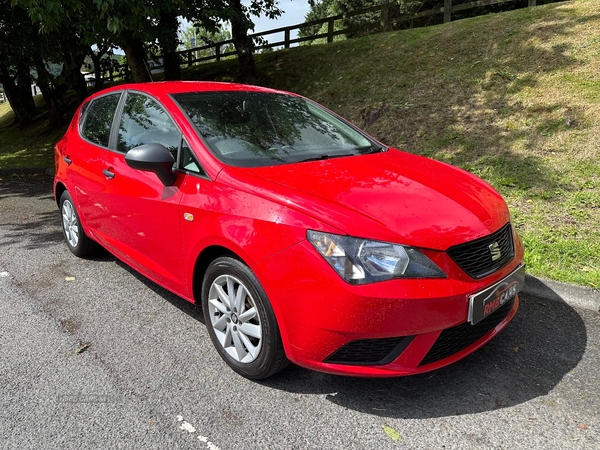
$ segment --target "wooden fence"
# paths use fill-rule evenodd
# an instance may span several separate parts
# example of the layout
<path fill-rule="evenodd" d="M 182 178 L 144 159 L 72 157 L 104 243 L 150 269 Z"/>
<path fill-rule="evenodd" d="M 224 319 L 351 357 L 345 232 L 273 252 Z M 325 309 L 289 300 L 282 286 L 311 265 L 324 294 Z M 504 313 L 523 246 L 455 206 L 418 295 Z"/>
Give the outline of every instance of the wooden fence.
<path fill-rule="evenodd" d="M 480 0 L 452 5 L 452 0 L 444 0 L 444 6 L 424 11 L 396 15 L 389 12 L 398 5 L 386 3 L 318 20 L 285 27 L 278 28 L 250 35 L 258 44 L 254 46 L 254 51 L 281 48 L 286 49 L 295 44 L 322 39 L 329 43 L 333 42 L 336 36 L 351 33 L 375 33 L 389 31 L 401 23 L 432 16 L 443 15 L 443 23 L 451 22 L 452 13 L 492 5 L 513 2 L 517 0 Z M 224 58 L 235 56 L 236 52 L 232 50 L 222 51 L 234 45 L 232 39 L 177 52 L 183 66 L 189 66 L 210 61 L 219 61 Z M 366 23 L 341 29 L 335 29 L 336 22 L 351 18 L 374 14 L 380 16 L 378 21 Z M 129 78 L 127 63 L 118 66 L 116 71 L 108 71 L 104 72 L 105 80 L 111 81 Z M 321 30 L 326 23 L 326 31 L 306 37 L 291 38 L 292 31 L 310 27 L 321 26 Z M 272 42 L 267 42 L 265 37 L 283 33 L 283 40 Z M 158 70 L 162 68 L 161 61 L 151 61 L 149 63 L 149 70 Z M 527 0 L 529 7 L 536 6 L 537 0 Z M 205 56 L 197 56 L 208 51 L 212 54 Z M 93 71 L 84 75 L 92 75 Z"/>

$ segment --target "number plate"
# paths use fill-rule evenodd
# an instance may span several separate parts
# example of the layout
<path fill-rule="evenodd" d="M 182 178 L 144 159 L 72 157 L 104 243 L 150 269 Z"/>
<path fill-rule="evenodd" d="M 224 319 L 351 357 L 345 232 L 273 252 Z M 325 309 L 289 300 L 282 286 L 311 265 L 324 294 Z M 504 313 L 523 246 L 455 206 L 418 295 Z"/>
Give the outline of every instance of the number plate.
<path fill-rule="evenodd" d="M 524 285 L 525 273 L 525 266 L 521 265 L 509 275 L 497 283 L 469 297 L 470 303 L 468 320 L 473 325 L 479 322 L 499 308 L 521 291 Z"/>

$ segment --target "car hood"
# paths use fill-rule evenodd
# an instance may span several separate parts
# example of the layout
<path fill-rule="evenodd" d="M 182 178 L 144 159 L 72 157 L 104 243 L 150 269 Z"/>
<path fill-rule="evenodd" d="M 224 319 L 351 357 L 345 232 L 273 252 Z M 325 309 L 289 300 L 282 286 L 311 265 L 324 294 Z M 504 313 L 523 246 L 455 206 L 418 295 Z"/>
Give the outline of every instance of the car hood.
<path fill-rule="evenodd" d="M 426 158 L 391 149 L 381 153 L 259 168 L 241 168 L 227 167 L 219 176 L 220 181 L 286 205 L 319 220 L 341 232 L 353 236 L 394 242 L 430 249 L 445 250 L 454 245 L 485 236 L 497 230 L 510 220 L 506 204 L 494 189 L 476 176 L 455 167 Z"/>

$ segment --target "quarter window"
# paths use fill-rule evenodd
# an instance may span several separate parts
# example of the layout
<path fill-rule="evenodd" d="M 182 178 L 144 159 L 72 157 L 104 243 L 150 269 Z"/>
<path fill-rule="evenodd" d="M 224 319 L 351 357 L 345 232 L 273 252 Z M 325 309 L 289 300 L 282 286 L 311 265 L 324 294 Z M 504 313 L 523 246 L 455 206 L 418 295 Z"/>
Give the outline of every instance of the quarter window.
<path fill-rule="evenodd" d="M 121 93 L 117 93 L 104 96 L 93 100 L 86 109 L 86 113 L 82 130 L 83 137 L 95 144 L 105 147 L 109 147 L 109 142 L 112 125 L 115 113 L 120 97 Z"/>
<path fill-rule="evenodd" d="M 205 176 L 206 174 L 193 153 L 191 149 L 185 140 L 183 140 L 181 150 L 181 158 L 179 168 L 184 171 Z"/>

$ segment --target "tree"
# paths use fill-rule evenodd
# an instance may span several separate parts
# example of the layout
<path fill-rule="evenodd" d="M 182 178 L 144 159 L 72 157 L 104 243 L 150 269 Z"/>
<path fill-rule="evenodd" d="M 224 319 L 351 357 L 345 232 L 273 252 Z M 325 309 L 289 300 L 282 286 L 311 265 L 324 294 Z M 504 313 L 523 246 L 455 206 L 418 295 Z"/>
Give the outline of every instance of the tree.
<path fill-rule="evenodd" d="M 188 27 L 181 31 L 179 35 L 180 44 L 179 49 L 181 51 L 208 45 L 213 45 L 219 42 L 227 41 L 231 39 L 231 34 L 225 25 L 223 25 L 215 31 L 211 32 L 204 28 L 197 28 L 193 26 Z M 214 47 L 206 49 L 198 50 L 196 57 L 198 58 L 214 56 L 216 52 Z M 220 47 L 220 53 L 223 54 L 234 50 L 234 47 L 230 44 L 226 44 Z"/>
<path fill-rule="evenodd" d="M 8 101 L 15 115 L 16 120 L 23 126 L 31 122 L 37 113 L 31 90 L 32 80 L 30 70 L 32 59 L 31 55 L 33 47 L 33 31 L 29 24 L 26 12 L 22 8 L 12 11 L 8 1 L 0 1 L 0 82 L 3 86 Z M 15 45 L 16 41 L 20 45 Z"/>
<path fill-rule="evenodd" d="M 232 33 L 232 38 L 241 67 L 241 81 L 249 83 L 254 82 L 257 76 L 255 62 L 253 56 L 253 42 L 247 32 L 254 29 L 254 24 L 251 19 L 251 15 L 257 17 L 263 14 L 270 19 L 274 19 L 280 16 L 282 13 L 278 6 L 278 0 L 251 0 L 248 6 L 242 4 L 240 0 L 224 0 L 227 7 L 222 10 L 223 19 L 230 21 Z"/>

